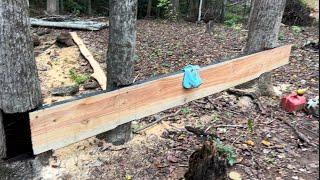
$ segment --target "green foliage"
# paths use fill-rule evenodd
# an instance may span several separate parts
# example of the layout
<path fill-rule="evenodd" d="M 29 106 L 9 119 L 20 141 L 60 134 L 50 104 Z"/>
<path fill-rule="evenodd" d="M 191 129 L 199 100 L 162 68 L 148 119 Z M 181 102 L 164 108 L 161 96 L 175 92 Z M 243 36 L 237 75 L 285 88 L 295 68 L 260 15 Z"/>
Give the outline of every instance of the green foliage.
<path fill-rule="evenodd" d="M 302 27 L 298 26 L 291 26 L 291 31 L 292 29 L 293 33 L 297 35 L 301 33 L 302 31 Z"/>
<path fill-rule="evenodd" d="M 172 56 L 174 53 L 172 50 L 168 50 L 167 53 L 168 56 Z"/>
<path fill-rule="evenodd" d="M 212 117 L 212 123 L 219 121 L 220 119 L 219 115 L 213 114 Z"/>
<path fill-rule="evenodd" d="M 278 39 L 280 40 L 284 40 L 285 39 L 285 35 L 282 31 L 281 33 L 280 31 Z"/>
<path fill-rule="evenodd" d="M 133 58 L 135 60 L 133 61 L 139 62 L 140 61 L 140 57 L 139 56 L 135 54 Z"/>
<path fill-rule="evenodd" d="M 229 165 L 232 166 L 237 162 L 237 155 L 234 148 L 230 146 L 224 145 L 218 138 L 216 141 L 216 145 L 218 153 L 220 157 L 225 157 Z"/>
<path fill-rule="evenodd" d="M 188 108 L 182 108 L 181 112 L 186 115 L 187 114 L 191 113 L 190 112 L 190 109 Z"/>
<path fill-rule="evenodd" d="M 86 75 L 79 74 L 74 70 L 76 69 L 71 69 L 69 72 L 70 77 L 75 83 L 79 85 L 83 84 L 90 79 L 90 76 L 85 74 Z"/>
<path fill-rule="evenodd" d="M 168 9 L 170 5 L 171 5 L 170 0 L 158 0 L 158 2 L 157 7 L 160 8 Z"/>
<path fill-rule="evenodd" d="M 132 124 L 131 127 L 132 131 L 134 132 L 141 128 L 141 125 L 138 123 L 134 124 Z"/>
<path fill-rule="evenodd" d="M 174 14 L 173 10 L 173 6 L 170 0 L 159 0 L 157 6 L 157 7 L 160 11 L 164 17 L 170 20 L 176 21 L 178 18 L 179 14 Z"/>
<path fill-rule="evenodd" d="M 84 4 L 80 4 L 82 3 L 72 0 L 64 0 L 66 1 L 62 1 L 64 2 L 64 6 L 66 11 L 71 12 L 77 14 L 79 14 L 85 12 L 86 8 L 86 5 Z"/>
<path fill-rule="evenodd" d="M 241 23 L 243 20 L 244 19 L 240 16 L 236 14 L 232 13 L 227 13 L 225 17 L 225 23 L 224 21 L 225 25 L 226 25 L 230 27 L 236 27 L 236 25 Z"/>
<path fill-rule="evenodd" d="M 252 133 L 253 133 L 254 129 L 254 121 L 255 120 L 249 119 L 247 124 L 249 132 Z"/>

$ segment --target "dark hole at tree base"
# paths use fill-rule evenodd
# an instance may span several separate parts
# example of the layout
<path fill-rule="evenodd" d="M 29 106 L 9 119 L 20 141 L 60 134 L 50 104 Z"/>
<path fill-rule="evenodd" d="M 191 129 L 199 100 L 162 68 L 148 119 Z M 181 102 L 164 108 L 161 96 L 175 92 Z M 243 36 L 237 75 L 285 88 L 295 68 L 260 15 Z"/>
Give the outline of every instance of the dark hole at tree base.
<path fill-rule="evenodd" d="M 14 160 L 12 161 L 18 160 L 22 160 L 26 159 L 33 158 L 33 154 L 31 138 L 29 112 L 24 112 L 26 113 L 17 113 L 11 114 L 3 113 L 3 121 L 6 138 L 7 155 L 7 159 L 5 160 Z"/>

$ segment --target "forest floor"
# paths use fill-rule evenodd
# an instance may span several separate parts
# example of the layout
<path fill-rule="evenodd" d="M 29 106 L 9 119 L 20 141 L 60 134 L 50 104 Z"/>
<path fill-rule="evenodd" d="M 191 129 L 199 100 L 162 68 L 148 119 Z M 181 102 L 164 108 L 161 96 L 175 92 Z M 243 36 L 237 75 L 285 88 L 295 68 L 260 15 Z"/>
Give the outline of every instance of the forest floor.
<path fill-rule="evenodd" d="M 188 157 L 201 146 L 205 138 L 194 135 L 185 129 L 186 125 L 204 129 L 216 133 L 223 144 L 233 147 L 237 155 L 237 163 L 227 170 L 239 173 L 243 179 L 297 179 L 304 180 L 319 179 L 319 119 L 311 116 L 302 111 L 293 113 L 286 113 L 280 107 L 280 94 L 287 94 L 300 88 L 308 88 L 306 95 L 309 99 L 319 95 L 319 47 L 313 48 L 305 45 L 312 41 L 319 41 L 319 32 L 317 27 L 304 27 L 301 32 L 282 25 L 279 40 L 280 44 L 294 44 L 289 64 L 274 71 L 274 85 L 279 96 L 269 97 L 263 97 L 259 99 L 267 112 L 261 113 L 250 98 L 237 96 L 222 92 L 133 122 L 133 128 L 137 129 L 151 122 L 160 117 L 176 113 L 152 127 L 133 135 L 132 140 L 123 146 L 113 146 L 95 138 L 91 138 L 58 150 L 54 151 L 46 166 L 40 165 L 32 161 L 23 163 L 12 163 L 7 165 L 8 173 L 15 178 L 30 179 L 124 179 L 130 175 L 135 179 L 181 179 L 188 168 Z M 189 64 L 205 65 L 215 63 L 241 55 L 246 42 L 247 31 L 240 27 L 229 27 L 219 24 L 215 26 L 213 33 L 205 33 L 205 25 L 197 25 L 193 23 L 176 23 L 153 20 L 139 20 L 137 26 L 137 43 L 135 61 L 135 76 L 138 81 L 163 74 L 177 71 Z M 55 97 L 50 94 L 52 88 L 74 83 L 70 77 L 70 69 L 74 69 L 79 74 L 90 74 L 92 70 L 87 62 L 80 54 L 76 46 L 62 48 L 54 44 L 55 38 L 62 32 L 69 30 L 53 29 L 40 37 L 41 45 L 35 48 L 36 58 L 42 85 L 42 91 L 45 103 L 50 103 L 70 97 Z M 91 32 L 85 31 L 76 31 L 98 62 L 105 68 L 106 51 L 108 44 L 108 28 L 100 31 Z M 318 147 L 302 143 L 294 132 L 283 120 L 290 122 L 313 143 Z M 254 120 L 253 132 L 249 131 L 248 120 Z M 47 30 L 45 28 L 31 28 L 34 33 Z M 77 95 L 89 92 L 80 85 L 80 91 Z M 10 167 L 24 170 L 16 171 L 10 170 Z"/>

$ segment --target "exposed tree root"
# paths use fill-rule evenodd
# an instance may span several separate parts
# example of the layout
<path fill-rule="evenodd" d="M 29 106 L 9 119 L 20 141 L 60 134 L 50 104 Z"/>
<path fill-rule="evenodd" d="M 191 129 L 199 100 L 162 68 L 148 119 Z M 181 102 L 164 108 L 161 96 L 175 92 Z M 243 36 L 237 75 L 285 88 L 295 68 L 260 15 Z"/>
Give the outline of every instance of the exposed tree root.
<path fill-rule="evenodd" d="M 213 133 L 206 132 L 206 130 L 200 128 L 188 126 L 185 126 L 185 129 L 190 132 L 198 136 L 206 136 L 217 137 L 217 135 Z"/>
<path fill-rule="evenodd" d="M 305 142 L 305 143 L 314 147 L 318 147 L 319 146 L 311 142 L 310 141 L 305 135 L 298 131 L 298 129 L 293 125 L 291 123 L 284 119 L 279 117 L 278 119 L 280 120 L 290 127 L 301 141 Z"/>
<path fill-rule="evenodd" d="M 252 91 L 243 90 L 239 89 L 235 89 L 231 88 L 227 90 L 228 93 L 233 94 L 240 96 L 246 96 L 250 97 L 257 106 L 259 110 L 260 110 L 262 114 L 265 114 L 265 108 L 262 106 L 261 101 L 260 101 L 258 96 L 256 92 Z"/>
<path fill-rule="evenodd" d="M 174 116 L 178 114 L 181 110 L 180 108 L 179 110 L 172 114 L 171 114 L 164 116 L 163 116 L 152 122 L 143 127 L 140 128 L 134 131 L 133 133 L 137 133 L 142 131 L 148 128 L 153 126 L 158 123 L 164 119 L 166 119 L 166 118 Z"/>

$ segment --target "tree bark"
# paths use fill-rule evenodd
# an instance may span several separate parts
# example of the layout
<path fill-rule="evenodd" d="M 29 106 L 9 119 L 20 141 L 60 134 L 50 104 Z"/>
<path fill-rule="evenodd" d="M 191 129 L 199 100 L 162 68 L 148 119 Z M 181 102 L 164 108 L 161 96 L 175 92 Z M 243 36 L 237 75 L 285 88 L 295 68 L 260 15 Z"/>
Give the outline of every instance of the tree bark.
<path fill-rule="evenodd" d="M 0 159 L 5 158 L 6 156 L 6 150 L 7 152 L 6 143 L 6 139 L 4 127 L 3 120 L 3 116 L 1 110 L 0 111 Z"/>
<path fill-rule="evenodd" d="M 150 17 L 151 16 L 152 6 L 152 0 L 148 0 L 147 13 L 146 17 Z"/>
<path fill-rule="evenodd" d="M 33 44 L 30 32 L 30 22 L 28 16 L 28 5 L 27 0 L 1 0 L 0 3 L 0 108 L 6 113 L 10 113 L 25 112 L 33 109 L 37 107 L 41 104 L 41 96 L 40 85 L 35 61 L 33 51 Z"/>
<path fill-rule="evenodd" d="M 64 0 L 59 0 L 60 2 L 59 1 L 60 9 L 60 13 L 64 13 Z"/>
<path fill-rule="evenodd" d="M 110 24 L 109 43 L 107 57 L 107 90 L 113 90 L 125 86 L 131 85 L 133 81 L 134 61 L 134 54 L 136 43 L 136 30 L 137 8 L 137 0 L 110 0 Z M 104 134 L 107 140 L 107 141 L 112 143 L 116 145 L 122 144 L 130 139 L 131 135 L 131 122 L 123 125 L 119 126 L 115 129 Z"/>
<path fill-rule="evenodd" d="M 185 177 L 186 180 L 225 180 L 227 177 L 227 164 L 225 159 L 219 156 L 216 145 L 212 141 L 210 142 L 204 142 L 202 148 L 193 152 L 189 159 L 189 168 L 184 177 Z"/>
<path fill-rule="evenodd" d="M 200 0 L 199 6 L 198 17 L 197 21 L 200 22 L 201 21 L 202 9 L 202 2 L 204 1 Z"/>
<path fill-rule="evenodd" d="M 92 4 L 91 0 L 87 0 L 88 2 L 88 8 L 87 6 L 88 10 L 88 15 L 92 15 Z"/>
<path fill-rule="evenodd" d="M 28 15 L 28 0 L 1 0 L 0 3 L 0 158 L 8 157 L 13 152 L 10 152 L 8 143 L 9 141 L 11 145 L 21 143 L 14 141 L 6 140 L 9 136 L 14 136 L 11 131 L 9 135 L 4 132 L 8 122 L 11 123 L 11 118 L 5 120 L 5 114 L 10 114 L 13 116 L 22 113 L 28 114 L 28 111 L 38 107 L 41 103 L 41 97 L 40 84 L 33 52 L 33 43 L 30 31 L 30 21 Z M 31 129 L 28 125 L 23 127 L 19 127 L 13 131 L 17 132 L 26 132 Z M 29 138 L 22 143 L 28 144 L 32 137 L 28 137 L 31 134 L 26 133 L 27 136 L 23 137 L 19 137 L 20 139 Z M 29 120 L 21 116 L 22 120 L 18 121 L 20 122 L 29 124 Z M 23 150 L 25 149 L 20 147 L 16 150 Z"/>
<path fill-rule="evenodd" d="M 198 0 L 196 0 L 196 3 L 195 0 L 189 0 L 190 5 L 189 6 L 189 14 L 190 20 L 191 18 L 194 22 L 197 18 L 197 14 L 198 2 L 197 4 Z"/>
<path fill-rule="evenodd" d="M 275 48 L 278 44 L 278 36 L 280 28 L 282 18 L 285 6 L 286 0 L 255 0 L 252 3 L 253 6 L 250 13 L 249 26 L 248 36 L 247 43 L 245 49 L 245 54 L 250 54 L 254 53 L 268 49 Z M 264 95 L 268 96 L 273 94 L 272 78 L 272 72 L 262 74 L 258 79 L 245 84 L 240 87 L 245 88 L 257 86 L 260 95 Z"/>
<path fill-rule="evenodd" d="M 220 22 L 224 22 L 226 11 L 227 0 L 221 0 L 221 5 L 222 3 L 221 7 L 222 5 L 221 9 L 220 20 Z"/>
<path fill-rule="evenodd" d="M 47 12 L 50 14 L 59 14 L 59 0 L 47 0 Z"/>
<path fill-rule="evenodd" d="M 172 6 L 172 14 L 175 19 L 179 19 L 180 15 L 180 4 L 179 0 L 171 0 Z"/>

